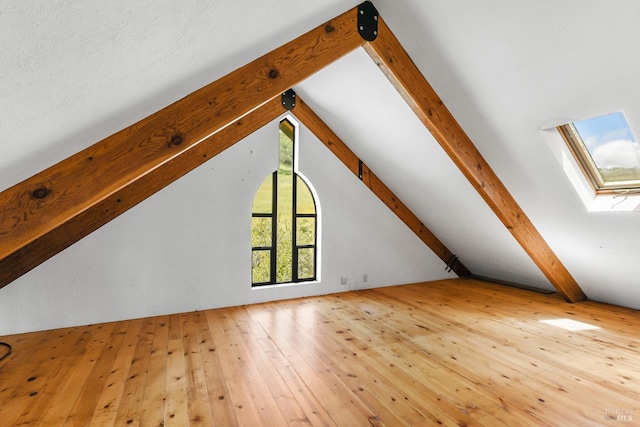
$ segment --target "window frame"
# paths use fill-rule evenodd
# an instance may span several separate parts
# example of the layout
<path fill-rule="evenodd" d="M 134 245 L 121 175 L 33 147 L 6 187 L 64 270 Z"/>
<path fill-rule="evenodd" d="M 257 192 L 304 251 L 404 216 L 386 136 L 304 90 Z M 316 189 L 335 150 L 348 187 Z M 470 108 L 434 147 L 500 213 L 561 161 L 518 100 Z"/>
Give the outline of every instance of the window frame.
<path fill-rule="evenodd" d="M 597 191 L 585 172 L 576 156 L 562 134 L 561 128 L 571 121 L 558 119 L 552 119 L 540 126 L 539 130 L 543 140 L 557 161 L 560 168 L 585 208 L 587 212 L 640 212 L 640 192 L 632 189 L 615 189 Z"/>
<path fill-rule="evenodd" d="M 292 177 L 291 218 L 292 222 L 291 233 L 291 280 L 282 282 L 277 281 L 278 231 L 278 173 L 280 166 L 271 174 L 272 184 L 272 192 L 271 213 L 252 212 L 252 218 L 271 218 L 271 246 L 252 246 L 252 260 L 255 251 L 270 251 L 270 266 L 269 281 L 263 282 L 253 282 L 253 264 L 251 272 L 251 284 L 252 288 L 277 285 L 318 281 L 318 274 L 319 220 L 317 198 L 308 180 L 302 175 L 298 173 L 297 164 L 298 132 L 298 125 L 288 116 L 280 120 L 278 129 L 292 139 Z M 314 218 L 313 244 L 297 244 L 298 218 Z M 313 249 L 313 273 L 311 277 L 299 278 L 299 251 L 306 249 Z M 313 213 L 298 213 L 298 179 L 300 179 L 310 194 L 314 205 Z M 288 132 L 283 130 L 283 126 L 287 126 Z"/>
<path fill-rule="evenodd" d="M 252 261 L 254 252 L 259 251 L 269 252 L 270 256 L 270 268 L 269 281 L 265 282 L 253 282 L 253 265 L 251 272 L 251 280 L 252 286 L 261 286 L 273 284 L 272 282 L 275 278 L 276 264 L 277 260 L 276 256 L 277 240 L 277 180 L 277 175 L 278 171 L 277 170 L 271 174 L 272 184 L 272 194 L 271 211 L 270 213 L 252 212 L 252 218 L 270 218 L 271 226 L 271 245 L 267 246 L 252 246 Z M 253 222 L 252 224 L 252 231 L 253 229 Z"/>
<path fill-rule="evenodd" d="M 606 181 L 600 172 L 592 156 L 575 126 L 573 121 L 566 124 L 558 126 L 557 129 L 586 178 L 596 195 L 607 194 L 627 194 L 633 192 L 640 192 L 640 180 L 610 181 Z"/>
<path fill-rule="evenodd" d="M 317 276 L 317 243 L 318 219 L 316 201 L 313 193 L 304 179 L 297 174 L 294 167 L 293 182 L 293 195 L 292 199 L 293 203 L 292 213 L 293 217 L 292 228 L 292 282 L 296 283 L 310 281 L 315 281 Z M 313 199 L 314 205 L 314 213 L 298 213 L 297 204 L 298 188 L 298 177 L 306 186 Z M 313 244 L 305 244 L 299 245 L 297 240 L 298 222 L 300 218 L 314 218 Z M 302 249 L 313 249 L 313 275 L 309 278 L 299 278 L 299 251 Z M 296 144 L 294 142 L 294 158 L 295 160 L 295 148 Z M 294 166 L 296 164 L 294 159 Z"/>

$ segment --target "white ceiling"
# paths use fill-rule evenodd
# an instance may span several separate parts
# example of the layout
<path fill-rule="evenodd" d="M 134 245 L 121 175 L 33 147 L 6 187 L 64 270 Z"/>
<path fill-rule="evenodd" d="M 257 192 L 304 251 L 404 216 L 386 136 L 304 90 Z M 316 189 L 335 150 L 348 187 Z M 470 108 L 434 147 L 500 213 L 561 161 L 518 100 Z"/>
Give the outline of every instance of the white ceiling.
<path fill-rule="evenodd" d="M 640 136 L 640 80 L 635 76 L 640 67 L 640 2 L 633 0 L 611 2 L 588 0 L 542 1 L 378 0 L 373 2 L 418 66 L 494 170 L 590 298 L 640 308 L 640 281 L 636 278 L 640 213 L 587 213 L 539 131 L 550 124 L 623 110 L 636 134 Z M 47 2 L 4 1 L 0 13 L 0 113 L 0 190 L 7 187 L 146 116 L 350 8 L 359 2 L 338 0 L 300 3 L 294 0 L 184 0 L 85 2 L 74 0 L 51 0 Z M 408 110 L 363 52 L 357 52 L 298 85 L 297 89 L 325 120 L 474 273 L 549 288 L 546 281 Z"/>
<path fill-rule="evenodd" d="M 359 49 L 306 80 L 295 88 L 299 94 L 338 134 L 350 147 L 438 237 L 476 275 L 501 279 L 543 288 L 554 289 L 449 158 L 363 49 Z"/>

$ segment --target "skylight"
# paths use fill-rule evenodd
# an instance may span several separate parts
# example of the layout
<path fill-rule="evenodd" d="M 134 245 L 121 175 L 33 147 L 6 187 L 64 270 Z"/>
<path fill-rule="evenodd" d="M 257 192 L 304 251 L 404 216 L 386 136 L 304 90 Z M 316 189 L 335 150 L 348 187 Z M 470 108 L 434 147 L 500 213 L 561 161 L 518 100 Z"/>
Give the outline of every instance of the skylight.
<path fill-rule="evenodd" d="M 605 115 L 569 123 L 558 128 L 581 167 L 597 193 L 617 191 L 626 192 L 630 190 L 640 190 L 640 149 L 622 112 L 616 112 Z"/>

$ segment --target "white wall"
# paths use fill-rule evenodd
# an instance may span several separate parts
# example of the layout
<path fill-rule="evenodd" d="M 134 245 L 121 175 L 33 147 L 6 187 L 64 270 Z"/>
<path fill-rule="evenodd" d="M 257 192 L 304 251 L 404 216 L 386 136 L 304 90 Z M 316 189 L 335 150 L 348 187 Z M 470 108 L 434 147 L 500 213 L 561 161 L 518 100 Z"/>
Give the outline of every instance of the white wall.
<path fill-rule="evenodd" d="M 49 166 L 145 117 L 349 9 L 358 2 L 351 0 L 326 0 L 322 2 L 306 2 L 302 8 L 299 0 L 158 0 L 146 1 L 112 0 L 108 1 L 52 0 L 42 1 L 2 0 L 0 10 L 0 135 L 0 191 L 27 178 Z"/>
<path fill-rule="evenodd" d="M 252 289 L 250 285 L 250 218 L 253 196 L 264 178 L 277 167 L 278 123 L 273 122 L 22 277 L 0 290 L 0 335 L 250 303 L 254 302 L 344 291 L 350 288 L 340 284 L 340 276 L 347 276 L 351 287 L 372 287 L 453 277 L 444 271 L 444 264 L 428 249 L 306 129 L 301 129 L 299 156 L 300 171 L 312 182 L 319 195 L 322 213 L 322 278 L 320 283 Z M 362 274 L 368 274 L 367 284 L 362 283 Z"/>
<path fill-rule="evenodd" d="M 310 77 L 296 87 L 299 94 L 372 170 L 462 262 L 473 274 L 550 290 L 554 288 L 447 155 L 411 109 L 363 49 L 358 49 Z"/>
<path fill-rule="evenodd" d="M 374 0 L 382 16 L 457 120 L 556 254 L 590 299 L 633 308 L 640 309 L 640 282 L 638 275 L 640 212 L 589 212 L 546 143 L 541 130 L 555 125 L 617 111 L 623 111 L 636 137 L 640 136 L 640 80 L 636 77 L 640 64 L 640 32 L 638 28 L 640 1 L 624 0 L 613 3 L 596 0 L 535 1 L 519 2 L 500 0 L 490 2 L 462 1 Z M 450 250 L 458 252 L 461 241 L 449 243 Z M 491 251 L 484 251 L 484 257 L 490 261 Z M 443 241 L 448 237 L 433 229 Z"/>
<path fill-rule="evenodd" d="M 476 2 L 471 1 L 373 0 L 378 10 L 469 136 L 550 245 L 591 299 L 640 308 L 640 288 L 637 277 L 639 214 L 587 212 L 538 131 L 557 119 L 573 120 L 622 109 L 638 135 L 640 79 L 635 76 L 640 63 L 639 1 L 619 1 L 614 8 L 602 1 Z M 137 2 L 114 0 L 108 2 L 3 0 L 0 16 L 0 134 L 0 191 L 144 117 L 352 7 L 359 1 L 331 0 L 301 4 L 295 0 L 182 1 L 164 0 Z M 241 158 L 231 179 L 217 158 L 191 175 L 227 180 L 221 188 L 207 187 L 209 198 L 187 178 L 167 204 L 160 194 L 0 291 L 0 333 L 136 315 L 186 309 L 197 302 L 216 307 L 218 300 L 234 302 L 240 299 L 223 281 L 243 283 L 246 270 L 226 271 L 232 251 L 216 252 L 215 241 L 236 241 L 234 216 L 221 213 L 240 208 L 240 196 L 256 172 L 244 142 L 219 158 Z M 355 90 L 324 98 L 303 85 L 299 93 L 474 273 L 544 287 L 551 287 L 479 197 L 444 170 L 458 171 L 424 150 L 431 140 L 398 124 L 404 113 L 390 115 L 380 107 L 394 104 L 377 84 L 366 86 L 367 99 Z M 343 239 L 325 237 L 323 282 L 319 287 L 328 291 L 341 274 L 359 275 L 366 267 L 372 284 L 397 279 L 393 274 L 368 262 L 380 255 L 369 240 L 374 229 L 384 247 L 406 245 L 403 262 L 417 254 L 412 238 L 395 238 L 405 232 L 356 200 L 358 196 L 377 206 L 365 193 L 353 197 L 344 183 L 338 193 L 334 185 L 322 189 L 327 224 L 332 224 L 331 214 L 350 219 L 356 224 L 334 232 Z M 249 292 L 253 298 L 304 291 L 286 289 Z M 379 127 L 403 128 L 402 138 L 388 139 Z M 336 73 L 325 78 L 334 86 L 352 74 Z M 219 196 L 239 187 L 238 200 Z M 209 262 L 194 266 L 192 250 Z M 358 73 L 341 87 L 357 88 Z M 361 108 L 372 97 L 380 97 L 380 103 Z M 151 286 L 158 278 L 173 285 Z M 249 256 L 240 246 L 234 249 L 241 256 Z M 439 268 L 425 267 L 425 271 L 439 273 Z M 329 209 L 331 197 L 341 198 Z M 385 121 L 370 113 L 387 114 Z M 577 16 L 579 25 L 567 26 Z"/>

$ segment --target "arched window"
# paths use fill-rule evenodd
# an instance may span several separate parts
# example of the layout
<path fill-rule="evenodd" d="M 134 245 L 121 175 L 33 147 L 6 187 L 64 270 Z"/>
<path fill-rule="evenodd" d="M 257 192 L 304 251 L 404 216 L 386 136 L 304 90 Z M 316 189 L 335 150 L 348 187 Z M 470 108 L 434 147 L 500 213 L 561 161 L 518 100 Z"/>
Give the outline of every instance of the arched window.
<path fill-rule="evenodd" d="M 254 199 L 252 211 L 252 286 L 259 286 L 283 283 L 291 283 L 316 280 L 317 268 L 317 242 L 318 220 L 316 202 L 309 184 L 297 171 L 297 130 L 292 118 L 285 118 L 279 123 L 279 168 L 264 180 L 259 188 Z"/>

